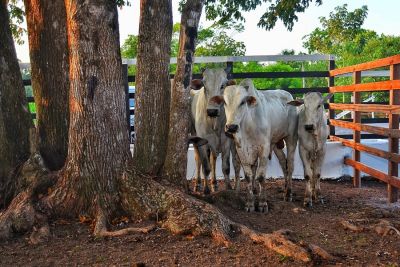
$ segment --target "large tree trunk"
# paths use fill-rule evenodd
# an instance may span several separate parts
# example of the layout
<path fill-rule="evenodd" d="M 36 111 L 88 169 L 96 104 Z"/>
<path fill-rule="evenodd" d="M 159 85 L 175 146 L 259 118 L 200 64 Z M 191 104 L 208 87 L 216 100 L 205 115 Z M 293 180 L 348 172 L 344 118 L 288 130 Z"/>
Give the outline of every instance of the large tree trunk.
<path fill-rule="evenodd" d="M 68 63 L 68 49 L 66 19 L 66 14 L 64 0 L 24 0 L 26 13 L 29 42 L 31 69 L 31 77 L 36 107 L 36 115 L 39 137 L 39 151 L 43 158 L 47 167 L 51 170 L 58 170 L 63 167 L 67 155 L 69 114 L 68 101 L 69 82 L 68 75 L 69 70 Z"/>
<path fill-rule="evenodd" d="M 204 0 L 188 0 L 185 5 L 182 13 L 180 34 L 179 47 L 179 51 L 177 68 L 172 89 L 172 94 L 170 116 L 170 126 L 168 138 L 168 144 L 167 155 L 164 167 L 164 172 L 168 179 L 175 184 L 186 187 L 187 140 L 190 126 L 190 82 L 192 78 L 192 67 L 199 22 L 204 4 Z"/>
<path fill-rule="evenodd" d="M 170 46 L 172 34 L 172 7 L 171 0 L 160 1 L 158 0 L 141 0 L 141 11 L 140 16 L 137 67 L 135 121 L 136 141 L 134 149 L 134 163 L 138 171 L 151 175 L 159 175 L 165 160 L 167 146 L 170 99 L 170 83 L 169 74 Z"/>
<path fill-rule="evenodd" d="M 68 152 L 66 163 L 60 174 L 60 179 L 50 198 L 56 214 L 68 216 L 75 215 L 84 212 L 94 214 L 100 210 L 111 213 L 115 211 L 118 197 L 117 177 L 121 176 L 129 158 L 129 147 L 128 130 L 126 126 L 126 119 L 125 98 L 122 71 L 122 65 L 119 46 L 119 31 L 117 6 L 108 0 L 91 0 L 82 2 L 77 0 L 65 0 L 67 15 L 68 39 L 70 58 L 70 91 L 69 95 L 70 117 Z"/>
<path fill-rule="evenodd" d="M 1 0 L 0 3 L 0 209 L 8 205 L 15 193 L 16 173 L 17 167 L 23 163 L 29 156 L 29 128 L 33 126 L 32 119 L 27 107 L 25 92 L 19 67 L 11 31 L 9 26 L 10 22 L 7 7 L 7 1 Z"/>

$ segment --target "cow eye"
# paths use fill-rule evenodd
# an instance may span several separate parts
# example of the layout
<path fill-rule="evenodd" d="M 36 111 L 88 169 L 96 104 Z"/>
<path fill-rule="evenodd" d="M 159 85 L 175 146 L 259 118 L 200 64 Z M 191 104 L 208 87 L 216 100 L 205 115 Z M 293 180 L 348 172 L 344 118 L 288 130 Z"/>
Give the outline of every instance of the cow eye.
<path fill-rule="evenodd" d="M 243 106 L 245 103 L 244 99 L 240 104 L 239 106 Z"/>
<path fill-rule="evenodd" d="M 320 104 L 316 107 L 319 108 L 321 107 L 321 104 Z"/>

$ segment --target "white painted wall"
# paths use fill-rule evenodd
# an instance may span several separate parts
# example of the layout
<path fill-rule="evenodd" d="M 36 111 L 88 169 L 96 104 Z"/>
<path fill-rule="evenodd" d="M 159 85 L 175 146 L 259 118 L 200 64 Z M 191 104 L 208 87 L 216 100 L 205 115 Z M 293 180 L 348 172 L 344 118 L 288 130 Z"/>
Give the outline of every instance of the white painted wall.
<path fill-rule="evenodd" d="M 344 157 L 352 157 L 352 149 L 344 146 L 339 142 L 333 142 L 327 141 L 327 151 L 322 169 L 321 178 L 328 179 L 338 178 L 344 175 L 348 175 L 352 176 L 353 172 L 352 167 L 343 164 Z M 366 153 L 361 153 L 361 162 L 371 167 L 383 172 L 387 172 L 387 160 L 376 157 Z M 275 155 L 274 154 L 267 167 L 267 177 L 282 178 L 283 174 L 280 168 L 279 163 Z M 388 151 L 387 150 L 389 141 L 380 139 L 364 140 L 361 142 L 366 145 Z M 194 161 L 193 148 L 189 148 L 187 170 L 187 178 L 190 179 L 195 175 L 195 165 Z M 303 179 L 303 169 L 301 160 L 297 150 L 296 149 L 295 160 L 295 167 L 293 175 L 294 178 Z M 221 157 L 218 157 L 217 162 L 217 177 L 222 178 L 223 176 L 221 168 Z M 234 177 L 233 165 L 231 165 L 231 177 Z M 241 176 L 244 177 L 243 172 L 241 172 Z M 366 175 L 363 172 L 362 175 Z"/>

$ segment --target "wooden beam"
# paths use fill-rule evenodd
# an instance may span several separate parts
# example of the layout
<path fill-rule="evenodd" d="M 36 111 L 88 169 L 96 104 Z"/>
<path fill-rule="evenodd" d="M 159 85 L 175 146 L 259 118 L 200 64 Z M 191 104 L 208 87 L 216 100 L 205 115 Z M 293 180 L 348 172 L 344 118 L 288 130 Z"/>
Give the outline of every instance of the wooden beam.
<path fill-rule="evenodd" d="M 361 178 L 359 170 L 355 168 L 354 170 L 353 181 L 353 186 L 356 187 L 361 187 Z M 361 83 L 361 71 L 357 71 L 353 73 L 353 82 L 356 86 L 357 85 Z M 361 123 L 361 113 L 357 110 L 353 111 L 353 123 Z M 361 102 L 361 93 L 357 91 L 353 92 L 353 103 L 356 104 L 360 104 Z M 353 131 L 353 139 L 354 143 L 360 143 L 361 138 L 361 134 L 360 131 L 354 130 Z M 353 151 L 353 158 L 356 162 L 360 162 L 360 151 L 355 149 Z"/>
<path fill-rule="evenodd" d="M 370 104 L 339 104 L 333 103 L 328 105 L 330 109 L 341 110 L 346 110 L 362 112 L 380 112 L 390 114 L 400 114 L 400 106 L 398 105 L 390 105 Z"/>
<path fill-rule="evenodd" d="M 336 141 L 340 142 L 345 146 L 349 147 L 361 152 L 365 152 L 375 156 L 383 158 L 398 163 L 400 163 L 400 155 L 398 154 L 389 152 L 375 148 L 371 147 L 346 139 L 335 136 L 331 136 L 330 139 L 332 141 Z"/>
<path fill-rule="evenodd" d="M 381 91 L 385 91 L 395 89 L 400 89 L 400 80 L 388 80 L 390 81 L 373 82 L 369 83 L 357 84 L 341 86 L 330 87 L 330 92 L 334 93 L 339 92 L 351 92 L 355 91 L 360 92 Z"/>
<path fill-rule="evenodd" d="M 398 177 L 388 175 L 380 171 L 373 168 L 367 166 L 359 162 L 357 162 L 347 157 L 344 161 L 345 164 L 350 166 L 360 171 L 368 174 L 384 182 L 389 184 L 394 187 L 399 188 L 400 188 L 400 178 Z"/>
<path fill-rule="evenodd" d="M 383 67 L 389 66 L 393 64 L 399 64 L 400 62 L 400 55 L 397 55 L 393 56 L 368 62 L 350 66 L 337 69 L 330 71 L 330 76 L 334 76 L 346 73 L 368 70 Z"/>
<path fill-rule="evenodd" d="M 388 141 L 388 152 L 395 153 L 399 154 L 399 136 L 395 137 L 390 137 Z M 400 82 L 400 64 L 390 65 L 390 78 L 393 82 L 395 81 Z M 389 105 L 396 105 L 400 107 L 400 90 L 391 90 L 390 92 Z M 390 184 L 388 184 L 388 201 L 391 203 L 398 201 L 398 192 L 397 188 L 395 188 Z M 399 129 L 399 114 L 389 114 L 389 129 Z M 398 176 L 398 163 L 389 160 L 388 165 L 388 176 Z"/>
<path fill-rule="evenodd" d="M 382 127 L 367 125 L 360 123 L 356 123 L 338 120 L 330 120 L 330 124 L 338 127 L 355 130 L 367 132 L 380 135 L 383 136 L 389 137 L 398 138 L 400 137 L 400 130 L 398 129 L 390 129 Z"/>

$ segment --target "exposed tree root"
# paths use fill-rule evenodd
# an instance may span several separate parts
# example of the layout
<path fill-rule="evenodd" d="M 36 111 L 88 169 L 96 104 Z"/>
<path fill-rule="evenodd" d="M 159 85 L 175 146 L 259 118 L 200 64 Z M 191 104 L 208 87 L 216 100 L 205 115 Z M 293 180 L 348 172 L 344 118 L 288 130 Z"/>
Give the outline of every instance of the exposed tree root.
<path fill-rule="evenodd" d="M 245 226 L 232 221 L 218 210 L 215 206 L 190 196 L 175 188 L 161 184 L 153 179 L 139 175 L 133 171 L 123 173 L 120 180 L 119 197 L 123 211 L 127 214 L 140 219 L 152 219 L 158 222 L 163 227 L 175 234 L 211 236 L 217 243 L 227 246 L 237 237 L 241 235 L 278 253 L 308 263 L 316 257 L 331 260 L 333 256 L 317 246 L 297 242 L 292 236 L 292 232 L 285 230 L 276 231 L 270 234 L 266 234 L 255 231 Z M 18 195 L 12 202 L 9 208 L 0 217 L 0 239 L 10 238 L 15 232 L 22 233 L 34 230 L 30 238 L 30 243 L 35 244 L 48 240 L 50 233 L 47 218 L 44 214 L 53 214 L 57 209 L 47 197 L 41 197 L 54 182 L 56 178 L 44 174 L 33 181 L 31 187 Z M 156 224 L 138 228 L 133 227 L 110 232 L 107 228 L 111 213 L 98 205 L 95 215 L 94 234 L 100 237 L 114 237 L 126 235 L 132 233 L 147 233 L 155 228 Z"/>
<path fill-rule="evenodd" d="M 342 226 L 346 229 L 356 232 L 371 231 L 375 231 L 377 234 L 385 236 L 390 235 L 396 234 L 400 237 L 400 231 L 392 225 L 389 221 L 385 220 L 380 220 L 376 223 L 368 225 L 365 225 L 370 223 L 370 220 L 364 219 L 353 221 L 343 220 L 340 222 Z"/>

